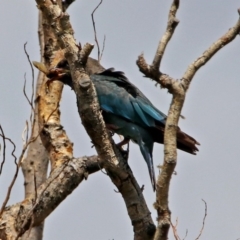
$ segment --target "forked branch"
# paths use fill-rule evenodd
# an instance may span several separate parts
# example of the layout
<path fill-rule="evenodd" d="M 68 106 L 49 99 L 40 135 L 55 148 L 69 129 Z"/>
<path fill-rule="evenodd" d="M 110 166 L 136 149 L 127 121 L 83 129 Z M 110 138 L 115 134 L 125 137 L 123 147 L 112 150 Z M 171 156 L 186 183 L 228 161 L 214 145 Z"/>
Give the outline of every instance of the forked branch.
<path fill-rule="evenodd" d="M 61 46 L 65 51 L 65 57 L 69 64 L 73 81 L 73 87 L 77 97 L 78 107 L 82 122 L 91 138 L 101 160 L 109 176 L 118 189 L 121 193 L 126 203 L 127 209 L 133 225 L 135 233 L 135 239 L 151 239 L 155 229 L 151 216 L 146 204 L 140 188 L 137 183 L 131 171 L 127 166 L 122 157 L 112 144 L 112 140 L 110 139 L 101 114 L 95 90 L 91 81 L 84 68 L 87 59 L 93 47 L 91 44 L 87 44 L 81 49 L 76 43 L 73 37 L 73 31 L 69 20 L 69 16 L 60 9 L 49 0 L 37 0 L 38 6 L 42 11 L 45 18 L 53 28 Z"/>
<path fill-rule="evenodd" d="M 154 240 L 163 240 L 167 239 L 168 232 L 170 225 L 171 212 L 170 212 L 168 204 L 168 196 L 171 177 L 174 171 L 176 164 L 177 157 L 176 144 L 176 133 L 179 119 L 184 102 L 187 89 L 188 89 L 192 79 L 196 72 L 205 64 L 210 60 L 213 55 L 230 42 L 240 33 L 240 20 L 225 34 L 218 40 L 196 60 L 188 67 L 183 77 L 178 81 L 165 74 L 161 74 L 160 67 L 161 61 L 167 45 L 171 38 L 178 23 L 176 17 L 176 13 L 179 6 L 179 0 L 174 0 L 171 6 L 168 18 L 168 22 L 166 31 L 159 43 L 152 65 L 148 65 L 144 58 L 143 54 L 138 57 L 137 64 L 141 72 L 147 77 L 152 79 L 161 85 L 161 87 L 166 88 L 173 96 L 168 115 L 165 128 L 164 141 L 164 162 L 159 176 L 157 182 L 157 194 L 155 206 L 158 214 L 158 225 Z M 240 15 L 240 10 L 237 11 Z"/>

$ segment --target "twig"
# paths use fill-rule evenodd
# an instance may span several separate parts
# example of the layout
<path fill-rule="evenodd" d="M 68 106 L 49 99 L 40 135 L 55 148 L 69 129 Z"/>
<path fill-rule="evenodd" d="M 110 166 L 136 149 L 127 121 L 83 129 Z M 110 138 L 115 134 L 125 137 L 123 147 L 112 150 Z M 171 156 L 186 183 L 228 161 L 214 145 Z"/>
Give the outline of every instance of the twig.
<path fill-rule="evenodd" d="M 206 201 L 202 199 L 203 203 L 204 201 L 205 207 L 205 212 L 203 220 L 202 227 L 198 236 L 195 240 L 198 240 L 202 234 L 205 224 L 205 220 L 207 216 L 207 205 Z"/>
<path fill-rule="evenodd" d="M 151 65 L 148 65 L 144 58 L 143 54 L 142 54 L 138 57 L 137 64 L 139 68 L 140 71 L 147 77 L 156 80 L 159 84 L 159 79 L 162 74 L 160 71 L 161 60 L 162 60 L 165 50 L 179 22 L 180 21 L 176 19 L 176 14 L 179 7 L 179 0 L 173 0 L 169 13 L 167 27 L 164 34 L 159 42 L 156 53 L 153 60 Z"/>
<path fill-rule="evenodd" d="M 28 97 L 26 93 L 26 72 L 24 75 L 24 82 L 23 91 L 24 95 L 32 109 L 33 111 L 34 109 L 33 104 L 32 104 L 30 99 Z M 30 118 L 31 120 L 31 117 Z"/>
<path fill-rule="evenodd" d="M 204 65 L 221 49 L 233 40 L 234 40 L 236 36 L 240 34 L 240 18 L 238 18 L 238 20 L 236 24 L 231 28 L 221 37 L 216 41 L 198 58 L 192 63 L 189 65 L 181 80 L 181 86 L 187 91 L 192 79 L 198 70 Z M 240 16 L 240 9 L 238 9 L 238 13 Z"/>
<path fill-rule="evenodd" d="M 181 84 L 171 77 L 167 75 L 160 72 L 158 64 L 160 65 L 163 54 L 165 49 L 168 42 L 165 42 L 161 40 L 159 44 L 158 49 L 163 49 L 163 51 L 159 51 L 159 53 L 155 55 L 152 65 L 148 65 L 142 53 L 138 58 L 137 63 L 140 71 L 147 77 L 152 79 L 161 85 L 161 87 L 168 89 L 170 93 L 177 92 L 177 88 L 183 87 L 185 92 L 186 92 L 189 86 L 192 79 L 196 73 L 199 69 L 201 67 L 207 63 L 217 52 L 229 43 L 240 33 L 240 19 L 238 19 L 237 23 L 225 34 L 215 42 L 198 58 L 192 63 L 188 67 L 185 73 L 180 82 Z M 168 38 L 166 40 L 170 40 L 173 33 L 171 34 L 167 34 Z M 175 25 L 168 29 L 174 31 Z M 240 16 L 240 9 L 238 9 L 238 13 Z M 176 2 L 180 3 L 178 2 L 180 1 L 176 0 Z M 177 10 L 177 7 L 173 8 Z M 173 4 L 175 4 L 174 0 Z"/>
<path fill-rule="evenodd" d="M 177 156 L 176 145 L 176 135 L 178 126 L 178 122 L 185 99 L 186 92 L 193 77 L 199 68 L 208 62 L 215 53 L 234 39 L 240 32 L 240 18 L 237 22 L 234 27 L 230 29 L 227 33 L 218 40 L 207 50 L 203 54 L 203 55 L 191 64 L 189 66 L 183 77 L 178 81 L 165 74 L 162 74 L 159 69 L 160 68 L 161 60 L 167 45 L 173 34 L 178 22 L 175 17 L 179 4 L 179 0 L 173 0 L 168 19 L 168 26 L 164 35 L 160 42 L 155 56 L 152 65 L 148 65 L 142 54 L 138 57 L 137 64 L 141 72 L 145 74 L 145 76 L 154 80 L 162 86 L 160 87 L 167 88 L 173 96 L 168 115 L 165 127 L 164 138 L 164 163 L 157 182 L 157 197 L 155 207 L 158 213 L 158 225 L 157 232 L 154 239 L 167 239 L 168 231 L 170 223 L 171 215 L 168 205 L 168 196 L 171 177 L 174 172 L 174 169 L 176 165 Z M 196 140 L 195 144 L 199 144 Z M 238 11 L 240 15 L 240 8 Z"/>
<path fill-rule="evenodd" d="M 93 29 L 94 27 L 94 33 L 95 41 L 97 45 L 98 53 L 98 61 L 100 62 L 102 54 L 101 56 L 100 54 L 100 47 L 98 42 L 96 28 L 94 18 L 94 14 L 97 9 L 98 9 L 101 4 L 102 4 L 103 0 L 100 0 L 100 3 L 96 6 L 91 15 L 92 19 Z"/>
<path fill-rule="evenodd" d="M 9 138 L 5 137 L 5 139 L 9 141 L 13 146 L 13 151 L 12 149 L 11 155 L 13 156 L 15 165 L 17 164 L 17 158 L 15 154 L 14 155 L 16 148 L 16 146 L 14 142 Z"/>
<path fill-rule="evenodd" d="M 105 47 L 106 37 L 106 35 L 104 35 L 104 37 L 102 49 L 99 62 L 101 61 Z"/>
<path fill-rule="evenodd" d="M 171 226 L 173 230 L 173 235 L 174 233 L 175 240 L 181 240 L 179 236 L 178 237 L 177 228 L 178 222 L 178 218 L 176 219 L 176 223 L 174 226 L 172 222 L 170 222 Z"/>
<path fill-rule="evenodd" d="M 13 178 L 8 188 L 7 194 L 5 199 L 0 210 L 0 218 L 5 208 L 10 197 L 11 192 L 13 185 L 14 185 L 17 178 L 20 166 L 24 156 L 25 152 L 27 149 L 30 143 L 31 143 L 36 140 L 37 137 L 31 139 L 27 142 L 22 150 L 21 154 L 17 163 L 17 159 L 14 154 L 13 154 L 16 148 L 16 147 L 12 140 L 8 138 L 5 137 L 5 139 L 9 140 L 13 145 L 14 147 L 14 151 L 12 153 L 15 159 L 16 170 Z M 0 136 L 2 136 L 1 134 Z"/>
<path fill-rule="evenodd" d="M 27 41 L 24 45 L 24 51 L 26 55 L 31 68 L 32 78 L 32 90 L 31 99 L 30 103 L 32 103 L 29 105 L 33 106 L 33 103 L 35 92 L 34 87 L 35 83 L 34 78 L 34 71 L 31 60 L 30 59 L 29 54 L 28 54 L 26 49 Z M 34 109 L 33 107 L 31 108 Z"/>
<path fill-rule="evenodd" d="M 24 51 L 26 55 L 31 69 L 32 75 L 32 84 L 31 99 L 29 99 L 26 93 L 26 73 L 24 76 L 24 84 L 23 91 L 24 95 L 26 98 L 31 108 L 30 118 L 31 128 L 31 132 L 33 132 L 34 124 L 34 113 L 35 109 L 33 103 L 34 105 L 34 96 L 35 92 L 34 87 L 35 83 L 34 76 L 34 71 L 33 66 L 28 53 L 27 52 L 26 48 L 27 42 L 24 45 Z M 26 143 L 28 140 L 28 136 L 29 130 L 28 121 L 27 124 L 27 128 Z"/>
<path fill-rule="evenodd" d="M 6 141 L 4 140 L 6 140 L 4 132 L 1 125 L 0 124 L 0 129 L 3 142 L 3 159 L 1 163 L 0 170 L 0 175 L 1 175 L 3 167 L 4 164 L 6 159 L 6 154 L 5 156 L 6 152 Z"/>
<path fill-rule="evenodd" d="M 152 63 L 151 67 L 156 70 L 159 70 L 160 64 L 161 66 L 161 61 L 168 43 L 171 39 L 176 28 L 180 20 L 176 19 L 176 14 L 179 7 L 179 0 L 174 0 L 171 6 L 168 17 L 168 22 L 166 30 L 160 41 L 154 58 Z"/>
<path fill-rule="evenodd" d="M 106 39 L 106 35 L 104 35 L 104 37 L 102 49 L 100 59 L 101 61 L 105 47 Z"/>
<path fill-rule="evenodd" d="M 188 230 L 187 228 L 185 236 L 182 240 L 185 240 L 188 234 Z"/>
<path fill-rule="evenodd" d="M 181 240 L 181 238 L 179 236 L 177 231 L 178 219 L 177 217 L 176 222 L 176 223 L 174 226 L 172 222 L 171 221 L 171 226 L 173 230 L 173 235 L 174 233 L 175 240 Z M 185 240 L 187 236 L 188 232 L 188 230 L 186 230 L 186 232 L 185 236 L 182 240 Z"/>

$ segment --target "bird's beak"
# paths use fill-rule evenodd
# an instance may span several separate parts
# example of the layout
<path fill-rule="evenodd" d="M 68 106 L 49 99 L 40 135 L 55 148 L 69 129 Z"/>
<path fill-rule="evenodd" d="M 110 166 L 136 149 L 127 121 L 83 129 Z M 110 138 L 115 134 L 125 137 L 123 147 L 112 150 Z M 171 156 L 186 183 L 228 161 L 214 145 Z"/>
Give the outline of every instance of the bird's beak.
<path fill-rule="evenodd" d="M 35 67 L 46 75 L 48 75 L 49 71 L 46 66 L 42 63 L 34 61 L 32 62 Z"/>
<path fill-rule="evenodd" d="M 62 68 L 53 68 L 49 70 L 48 74 L 45 75 L 49 78 L 46 83 L 47 85 L 47 86 L 54 81 L 61 81 L 61 79 L 63 79 L 69 71 L 66 70 Z"/>
<path fill-rule="evenodd" d="M 35 67 L 42 72 L 49 78 L 46 83 L 46 84 L 49 88 L 50 83 L 52 83 L 54 81 L 61 81 L 61 80 L 69 71 L 62 68 L 55 68 L 47 69 L 47 68 L 43 63 L 39 63 L 39 62 L 34 61 L 32 62 Z"/>

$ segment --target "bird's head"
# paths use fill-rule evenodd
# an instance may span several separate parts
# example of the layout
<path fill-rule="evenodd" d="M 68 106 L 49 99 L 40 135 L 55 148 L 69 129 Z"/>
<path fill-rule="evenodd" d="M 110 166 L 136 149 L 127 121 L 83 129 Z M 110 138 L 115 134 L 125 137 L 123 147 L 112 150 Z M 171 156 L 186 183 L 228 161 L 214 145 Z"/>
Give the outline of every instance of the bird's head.
<path fill-rule="evenodd" d="M 55 67 L 49 69 L 42 63 L 37 62 L 33 61 L 33 65 L 39 70 L 45 74 L 49 79 L 46 83 L 48 86 L 54 81 L 59 81 L 73 88 L 73 86 L 71 74 L 70 70 L 69 65 L 66 59 L 62 59 Z M 97 73 L 99 73 L 105 70 L 99 63 L 98 61 L 94 59 L 89 57 L 87 61 L 86 68 L 85 67 L 86 72 L 90 75 Z"/>
<path fill-rule="evenodd" d="M 69 85 L 72 89 L 72 80 L 70 71 L 69 66 L 67 60 L 63 59 L 56 65 L 58 66 L 48 69 L 43 63 L 35 62 L 34 60 L 33 65 L 42 72 L 49 78 L 47 82 L 45 83 L 49 86 L 53 81 L 59 81 L 63 83 L 64 84 Z"/>

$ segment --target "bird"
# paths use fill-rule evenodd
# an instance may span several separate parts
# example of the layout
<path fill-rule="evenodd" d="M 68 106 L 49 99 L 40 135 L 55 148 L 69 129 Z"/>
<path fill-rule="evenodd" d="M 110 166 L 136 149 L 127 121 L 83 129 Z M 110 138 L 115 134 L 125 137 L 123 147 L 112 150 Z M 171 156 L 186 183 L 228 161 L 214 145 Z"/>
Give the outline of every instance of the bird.
<path fill-rule="evenodd" d="M 123 136 L 125 138 L 116 145 L 120 148 L 131 140 L 139 146 L 142 155 L 147 165 L 153 190 L 154 192 L 156 189 L 156 183 L 153 160 L 153 155 L 152 155 L 154 143 L 158 143 L 163 144 L 164 140 L 164 130 L 167 116 L 155 107 L 151 102 L 136 86 L 131 83 L 122 71 L 117 71 L 113 68 L 104 69 L 98 61 L 89 57 L 87 61 L 85 69 L 94 85 L 96 90 L 99 103 L 106 126 L 107 129 L 112 132 Z M 73 88 L 73 84 L 69 66 L 66 59 L 62 59 L 55 67 L 49 70 L 41 63 L 33 62 L 33 63 L 37 68 L 45 73 L 49 79 L 48 84 L 53 81 L 57 80 Z M 178 127 L 177 132 L 177 148 L 191 154 L 195 155 L 198 149 L 195 145 L 200 145 L 194 138 L 185 133 Z"/>

